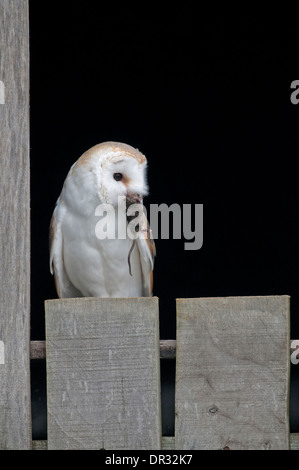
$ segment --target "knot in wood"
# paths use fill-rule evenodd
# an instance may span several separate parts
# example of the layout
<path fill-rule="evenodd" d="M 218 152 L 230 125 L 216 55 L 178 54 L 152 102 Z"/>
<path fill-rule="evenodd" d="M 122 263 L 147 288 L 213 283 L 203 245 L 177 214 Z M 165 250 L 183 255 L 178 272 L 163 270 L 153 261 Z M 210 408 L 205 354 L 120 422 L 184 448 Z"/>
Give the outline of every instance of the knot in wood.
<path fill-rule="evenodd" d="M 220 410 L 215 406 L 214 405 L 210 407 L 208 411 L 210 412 L 208 413 L 213 415 L 215 414 Z"/>

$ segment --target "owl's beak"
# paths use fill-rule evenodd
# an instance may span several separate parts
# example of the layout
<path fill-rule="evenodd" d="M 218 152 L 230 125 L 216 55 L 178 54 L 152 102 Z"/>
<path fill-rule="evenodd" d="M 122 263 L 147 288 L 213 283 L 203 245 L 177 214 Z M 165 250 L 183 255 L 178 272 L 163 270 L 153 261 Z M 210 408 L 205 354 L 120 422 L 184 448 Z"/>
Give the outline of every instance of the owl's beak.
<path fill-rule="evenodd" d="M 140 194 L 127 192 L 126 197 L 128 203 L 131 204 L 138 203 L 142 203 L 142 196 Z"/>

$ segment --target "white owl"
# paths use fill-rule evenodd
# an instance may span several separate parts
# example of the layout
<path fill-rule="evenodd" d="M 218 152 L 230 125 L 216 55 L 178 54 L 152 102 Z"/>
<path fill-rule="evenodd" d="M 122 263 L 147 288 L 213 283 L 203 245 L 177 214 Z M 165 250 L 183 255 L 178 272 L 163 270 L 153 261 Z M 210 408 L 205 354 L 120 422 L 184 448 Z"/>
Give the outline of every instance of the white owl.
<path fill-rule="evenodd" d="M 99 239 L 96 235 L 95 228 L 97 223 L 96 208 L 102 203 L 114 206 L 117 216 L 119 197 L 125 196 L 127 203 L 142 202 L 142 197 L 147 194 L 146 173 L 147 160 L 141 152 L 126 144 L 114 142 L 104 142 L 93 147 L 82 155 L 71 168 L 67 176 L 53 214 L 50 227 L 50 270 L 54 276 L 57 293 L 60 298 L 73 297 L 132 297 L 151 296 L 153 287 L 153 267 L 155 252 L 155 244 L 151 238 L 148 223 L 144 214 L 139 228 L 146 236 L 137 238 L 135 243 L 130 237 L 109 239 Z M 119 218 L 112 214 L 107 216 L 107 225 L 116 221 L 118 234 L 124 229 L 120 224 L 128 224 L 128 218 Z"/>

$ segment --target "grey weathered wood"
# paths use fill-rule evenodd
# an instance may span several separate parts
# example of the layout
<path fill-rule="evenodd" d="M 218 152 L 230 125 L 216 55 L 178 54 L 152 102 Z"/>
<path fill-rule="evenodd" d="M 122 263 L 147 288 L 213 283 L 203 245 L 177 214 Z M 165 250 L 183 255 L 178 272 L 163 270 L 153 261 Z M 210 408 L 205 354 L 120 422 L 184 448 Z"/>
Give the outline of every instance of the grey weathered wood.
<path fill-rule="evenodd" d="M 289 437 L 288 394 L 290 361 L 289 322 L 289 298 L 285 296 L 269 297 L 216 298 L 210 299 L 181 299 L 177 301 L 176 418 L 176 449 L 222 449 L 226 447 L 233 449 L 289 449 Z"/>
<path fill-rule="evenodd" d="M 32 450 L 40 450 L 44 451 L 48 450 L 47 441 L 45 440 L 37 440 L 32 442 Z"/>
<path fill-rule="evenodd" d="M 162 436 L 161 449 L 164 450 L 175 450 L 175 440 L 174 436 Z M 48 450 L 48 448 L 47 441 L 33 441 L 32 445 L 33 443 L 32 449 L 35 450 Z"/>
<path fill-rule="evenodd" d="M 160 340 L 160 359 L 176 359 L 176 340 Z M 46 359 L 46 341 L 30 341 L 30 358 L 33 360 L 42 360 Z M 299 340 L 290 340 L 291 356 L 295 356 L 299 355 L 299 349 L 293 345 L 296 343 L 299 343 Z M 0 358 L 1 356 L 1 343 L 0 345 Z M 298 351 L 298 353 L 295 354 L 295 351 Z"/>
<path fill-rule="evenodd" d="M 0 104 L 5 104 L 5 87 L 3 81 L 0 81 Z"/>
<path fill-rule="evenodd" d="M 299 433 L 294 433 L 290 434 L 290 444 L 291 450 L 299 450 Z"/>
<path fill-rule="evenodd" d="M 175 440 L 174 436 L 162 436 L 162 450 L 166 451 L 167 450 L 175 450 Z M 293 450 L 299 450 L 299 434 L 297 433 L 292 433 L 294 434 L 290 434 L 290 449 Z M 33 441 L 33 450 L 47 450 L 47 441 Z"/>
<path fill-rule="evenodd" d="M 175 437 L 173 436 L 162 436 L 162 450 L 166 451 L 167 450 L 175 450 Z"/>
<path fill-rule="evenodd" d="M 0 364 L 0 449 L 31 449 L 30 374 L 29 355 L 30 323 L 29 319 L 30 307 L 30 227 L 29 216 L 30 212 L 29 197 L 29 47 L 28 0 L 0 0 L 0 65 L 1 95 L 0 114 L 0 265 L 0 339 L 4 344 L 5 364 Z"/>
<path fill-rule="evenodd" d="M 176 349 L 176 340 L 160 340 L 160 359 L 175 359 Z M 39 360 L 46 359 L 46 341 L 30 341 L 30 358 L 33 360 Z"/>
<path fill-rule="evenodd" d="M 159 314 L 157 298 L 112 299 L 106 298 L 82 298 L 46 301 L 46 308 L 48 424 L 48 449 L 161 449 L 160 355 L 159 350 Z"/>
<path fill-rule="evenodd" d="M 176 341 L 174 340 L 161 340 L 160 343 L 160 355 L 161 359 L 175 359 L 176 355 Z"/>
<path fill-rule="evenodd" d="M 46 359 L 46 342 L 44 341 L 31 341 L 30 344 L 30 359 L 33 360 L 42 360 Z"/>

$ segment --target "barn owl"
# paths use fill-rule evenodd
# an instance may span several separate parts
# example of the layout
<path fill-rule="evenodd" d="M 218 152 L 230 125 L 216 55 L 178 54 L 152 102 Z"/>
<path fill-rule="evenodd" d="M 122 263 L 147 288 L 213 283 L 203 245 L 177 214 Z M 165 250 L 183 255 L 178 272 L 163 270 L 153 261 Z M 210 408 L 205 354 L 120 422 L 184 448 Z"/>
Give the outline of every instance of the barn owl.
<path fill-rule="evenodd" d="M 150 229 L 144 213 L 138 228 L 146 235 L 133 240 L 129 237 L 109 239 L 100 239 L 96 235 L 95 228 L 97 223 L 96 208 L 103 204 L 109 204 L 117 211 L 120 198 L 124 199 L 129 207 L 133 202 L 142 203 L 143 197 L 147 194 L 146 171 L 147 161 L 145 156 L 138 150 L 126 144 L 114 142 L 104 142 L 93 147 L 84 153 L 72 166 L 66 178 L 60 195 L 57 201 L 50 224 L 50 270 L 54 277 L 58 297 L 132 297 L 151 296 L 153 288 L 153 268 L 155 253 L 155 245 L 150 235 Z M 116 221 L 118 232 L 125 228 L 120 225 L 128 225 L 128 217 L 118 219 L 114 214 L 107 216 L 107 225 Z"/>

